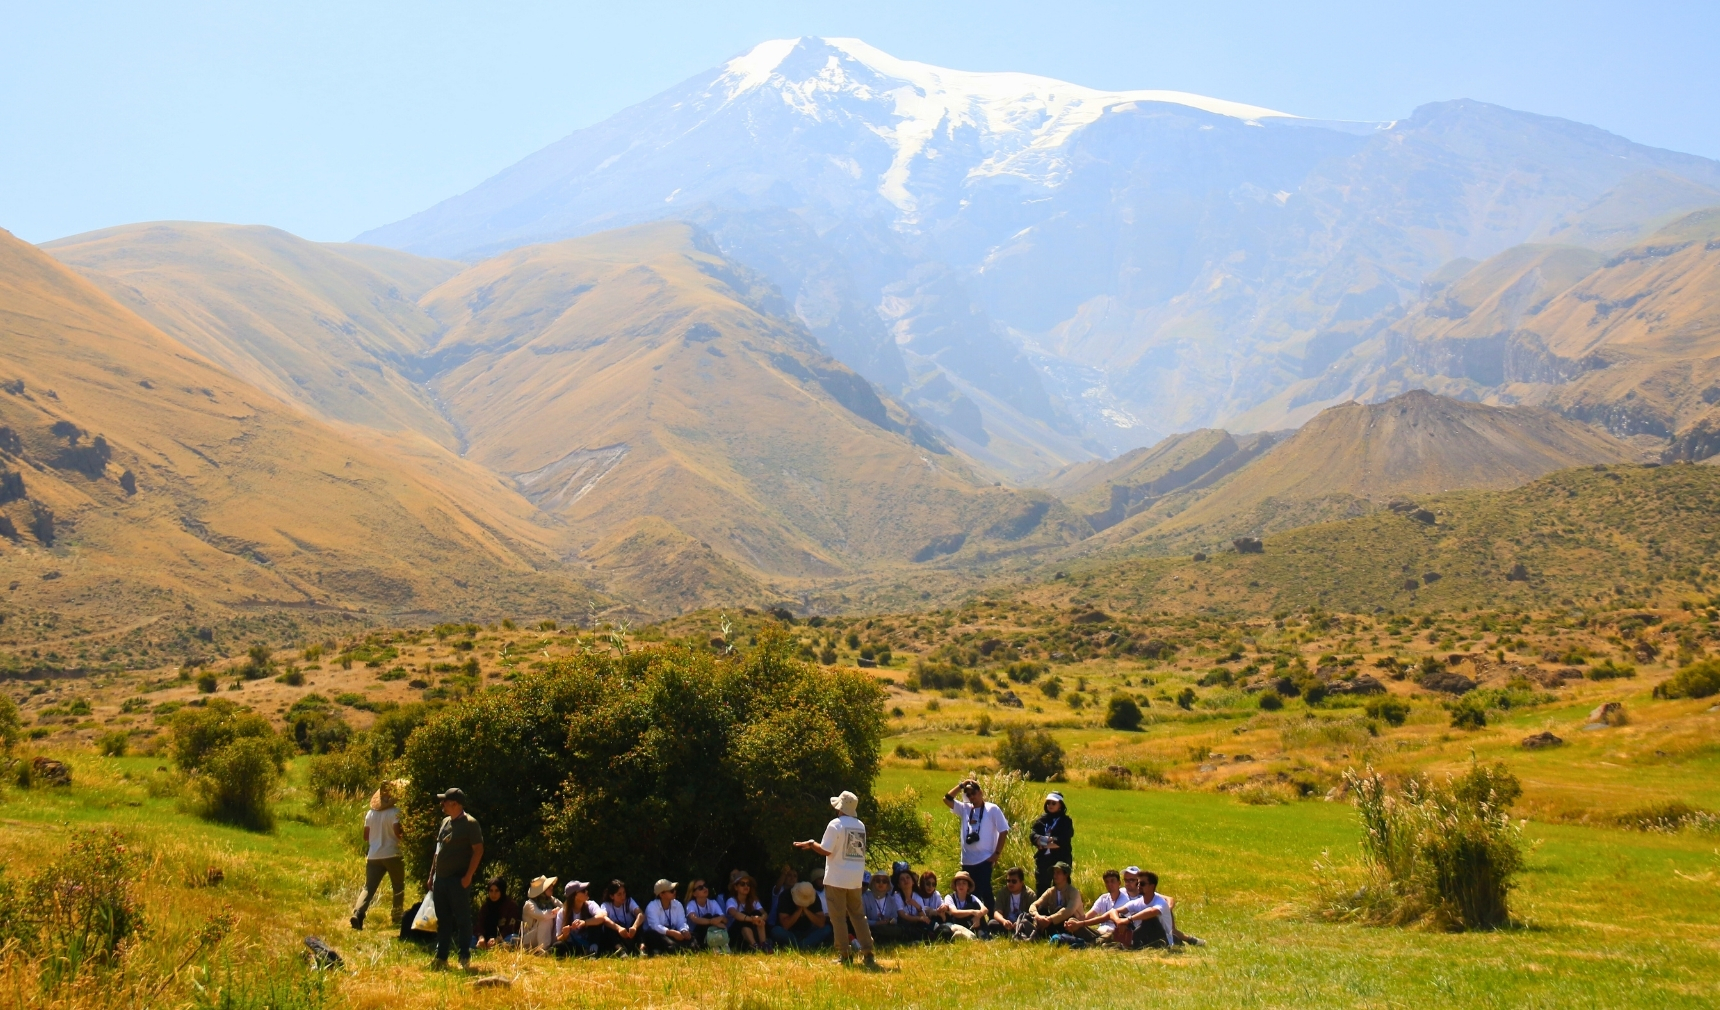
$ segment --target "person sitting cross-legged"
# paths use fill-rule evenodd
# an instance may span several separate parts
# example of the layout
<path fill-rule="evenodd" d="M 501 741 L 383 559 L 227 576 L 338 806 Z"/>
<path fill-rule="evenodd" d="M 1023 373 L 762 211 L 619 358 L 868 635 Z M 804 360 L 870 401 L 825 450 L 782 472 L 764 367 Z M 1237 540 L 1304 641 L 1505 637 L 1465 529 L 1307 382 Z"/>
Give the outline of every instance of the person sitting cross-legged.
<path fill-rule="evenodd" d="M 605 897 L 601 907 L 605 929 L 600 934 L 598 943 L 599 953 L 640 954 L 642 941 L 639 935 L 644 925 L 644 915 L 638 904 L 628 896 L 625 883 L 615 878 L 605 888 Z"/>
<path fill-rule="evenodd" d="M 929 867 L 918 876 L 917 891 L 922 908 L 933 926 L 949 921 L 944 906 L 944 897 L 938 890 L 938 874 Z M 978 892 L 976 877 L 975 891 Z"/>
<path fill-rule="evenodd" d="M 991 910 L 989 935 L 996 936 L 1014 937 L 1024 925 L 1031 930 L 1030 910 L 1035 897 L 1026 888 L 1026 870 L 1018 866 L 1007 869 L 1005 873 L 1005 889 L 997 898 L 997 907 Z"/>
<path fill-rule="evenodd" d="M 666 879 L 659 879 L 654 886 L 655 898 L 645 907 L 645 930 L 641 933 L 647 955 L 687 952 L 693 949 L 693 936 L 682 904 L 675 896 L 677 884 Z"/>
<path fill-rule="evenodd" d="M 866 880 L 866 890 L 863 896 L 863 909 L 876 944 L 883 945 L 901 940 L 901 932 L 896 920 L 892 899 L 889 875 L 882 871 L 869 873 Z"/>
<path fill-rule="evenodd" d="M 1052 874 L 1053 884 L 1036 899 L 1029 911 L 1031 926 L 1026 938 L 1045 940 L 1062 931 L 1064 922 L 1071 918 L 1078 918 L 1085 912 L 1082 897 L 1070 880 L 1070 869 L 1067 863 L 1060 862 L 1054 865 Z"/>
<path fill-rule="evenodd" d="M 486 898 L 479 910 L 477 921 L 478 948 L 486 949 L 518 941 L 521 925 L 521 907 L 506 894 L 506 881 L 498 876 L 488 883 Z"/>
<path fill-rule="evenodd" d="M 689 883 L 688 892 L 689 897 L 685 905 L 687 920 L 692 931 L 695 945 L 701 949 L 714 949 L 726 952 L 729 948 L 728 918 L 722 904 L 711 896 L 708 885 L 701 879 L 694 879 Z"/>
<path fill-rule="evenodd" d="M 758 896 L 756 883 L 750 875 L 742 872 L 731 882 L 731 892 L 725 904 L 725 912 L 729 922 L 730 949 L 739 951 L 770 950 L 768 913 Z"/>
<path fill-rule="evenodd" d="M 834 932 L 827 922 L 828 915 L 820 906 L 818 893 L 811 882 L 799 881 L 792 886 L 785 896 L 787 900 L 779 902 L 777 922 L 770 932 L 772 941 L 780 947 L 811 949 L 830 942 Z"/>
<path fill-rule="evenodd" d="M 1129 946 L 1134 949 L 1149 947 L 1162 948 L 1173 947 L 1180 943 L 1204 947 L 1204 940 L 1183 933 L 1175 927 L 1174 916 L 1175 900 L 1157 892 L 1158 874 L 1144 870 L 1140 874 L 1140 893 L 1112 913 L 1120 931 L 1125 927 L 1130 931 Z"/>
<path fill-rule="evenodd" d="M 1112 913 L 1130 899 L 1121 888 L 1121 873 L 1113 868 L 1103 872 L 1104 890 L 1086 909 L 1082 916 L 1067 918 L 1062 931 L 1088 943 L 1103 943 L 1110 940 L 1117 923 Z"/>
<path fill-rule="evenodd" d="M 603 937 L 608 932 L 606 915 L 601 907 L 589 898 L 589 882 L 574 880 L 568 882 L 564 890 L 563 906 L 556 920 L 556 941 L 554 949 L 558 955 L 586 956 L 598 954 Z"/>
<path fill-rule="evenodd" d="M 527 900 L 521 909 L 521 948 L 527 952 L 540 953 L 548 951 L 555 942 L 555 921 L 562 907 L 554 892 L 558 880 L 552 876 L 541 876 L 532 880 L 528 892 Z"/>
<path fill-rule="evenodd" d="M 917 890 L 917 876 L 905 866 L 896 875 L 896 890 L 892 898 L 891 907 L 901 940 L 905 942 L 925 941 L 931 937 L 932 924 Z"/>
<path fill-rule="evenodd" d="M 972 876 L 965 870 L 957 873 L 952 879 L 952 892 L 944 897 L 942 908 L 945 921 L 935 928 L 939 937 L 972 939 L 983 936 L 990 913 L 985 904 L 974 893 Z"/>

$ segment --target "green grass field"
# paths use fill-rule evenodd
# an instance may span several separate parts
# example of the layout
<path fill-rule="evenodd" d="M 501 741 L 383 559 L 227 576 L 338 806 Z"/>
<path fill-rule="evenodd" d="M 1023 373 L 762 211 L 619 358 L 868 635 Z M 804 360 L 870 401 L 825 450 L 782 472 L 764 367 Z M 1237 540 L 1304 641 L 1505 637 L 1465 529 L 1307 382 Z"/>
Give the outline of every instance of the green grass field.
<path fill-rule="evenodd" d="M 1179 926 L 1210 941 L 1208 947 L 1171 953 L 1068 951 L 1009 943 L 891 950 L 882 975 L 842 972 L 822 956 L 706 956 L 650 961 L 560 962 L 516 954 L 479 954 L 477 968 L 512 980 L 507 989 L 479 990 L 461 976 L 426 973 L 427 953 L 395 941 L 376 916 L 367 932 L 354 936 L 344 921 L 363 872 L 355 811 L 308 811 L 297 788 L 286 795 L 276 831 L 263 835 L 202 823 L 148 788 L 158 758 L 106 758 L 74 752 L 75 786 L 0 793 L 0 860 L 15 879 L 61 848 L 74 828 L 114 826 L 148 855 L 142 893 L 155 930 L 138 954 L 139 963 L 165 964 L 182 938 L 212 912 L 230 908 L 240 925 L 207 966 L 184 969 L 162 1005 L 315 1006 L 293 985 L 302 936 L 321 934 L 343 952 L 350 967 L 320 991 L 329 1006 L 507 1006 L 906 1007 L 944 1005 L 973 996 L 983 1004 L 1212 1007 L 1253 1006 L 1711 1006 L 1720 970 L 1720 843 L 1712 833 L 1650 834 L 1610 827 L 1530 822 L 1532 849 L 1514 904 L 1521 928 L 1466 934 L 1328 924 L 1313 918 L 1317 859 L 1352 862 L 1358 852 L 1355 812 L 1344 802 L 1252 806 L 1210 791 L 1065 789 L 1075 821 L 1078 879 L 1089 894 L 1101 868 L 1136 863 L 1161 873 L 1163 891 L 1177 897 Z M 937 799 L 959 773 L 893 767 L 878 785 L 885 790 L 914 786 L 933 817 L 941 847 L 933 863 L 947 882 L 955 824 Z M 0 989 L 0 1008 L 42 1005 L 15 977 Z M 1573 756 L 1559 774 L 1580 774 L 1585 757 Z M 107 1006 L 98 994 L 85 994 L 78 1007 Z M 223 882 L 207 886 L 209 867 L 223 870 Z M 285 988 L 264 999 L 269 982 Z"/>

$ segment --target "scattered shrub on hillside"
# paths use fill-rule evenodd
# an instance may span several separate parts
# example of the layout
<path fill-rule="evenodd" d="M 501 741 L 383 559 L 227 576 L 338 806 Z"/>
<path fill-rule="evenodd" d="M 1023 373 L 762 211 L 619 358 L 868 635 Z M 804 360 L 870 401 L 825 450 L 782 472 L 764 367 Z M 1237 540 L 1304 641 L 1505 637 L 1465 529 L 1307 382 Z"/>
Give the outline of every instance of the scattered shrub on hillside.
<path fill-rule="evenodd" d="M 248 649 L 246 663 L 237 671 L 244 680 L 251 681 L 265 679 L 274 676 L 276 671 L 272 650 L 266 643 L 257 642 Z"/>
<path fill-rule="evenodd" d="M 1055 700 L 1059 697 L 1062 691 L 1062 682 L 1060 677 L 1053 676 L 1040 684 L 1039 690 L 1049 699 Z"/>
<path fill-rule="evenodd" d="M 1675 833 L 1687 827 L 1693 827 L 1710 831 L 1720 829 L 1720 815 L 1695 807 L 1682 801 L 1670 801 L 1650 805 L 1619 815 L 1615 820 L 1620 826 L 1648 832 Z"/>
<path fill-rule="evenodd" d="M 96 740 L 97 749 L 100 754 L 111 757 L 121 757 L 125 755 L 128 747 L 129 737 L 124 730 L 105 733 Z"/>
<path fill-rule="evenodd" d="M 1177 695 L 1175 701 L 1178 707 L 1187 710 L 1192 710 L 1193 705 L 1197 697 L 1196 693 L 1193 688 L 1185 687 Z"/>
<path fill-rule="evenodd" d="M 1126 731 L 1138 731 L 1143 720 L 1143 714 L 1139 704 L 1127 695 L 1118 694 L 1110 698 L 1107 709 L 1106 724 L 1109 728 Z"/>
<path fill-rule="evenodd" d="M 411 782 L 404 805 L 407 859 L 419 873 L 427 863 L 438 820 L 434 791 L 458 784 L 473 798 L 472 811 L 484 826 L 487 855 L 508 867 L 575 865 L 596 878 L 648 879 L 660 874 L 718 877 L 737 865 L 758 869 L 787 859 L 809 868 L 812 861 L 790 843 L 818 832 L 831 816 L 827 798 L 847 788 L 861 795 L 863 819 L 878 808 L 870 789 L 878 771 L 885 721 L 882 689 L 871 676 L 852 668 L 821 669 L 794 658 L 799 644 L 777 628 L 765 628 L 755 647 L 730 659 L 679 646 L 654 646 L 614 656 L 588 654 L 554 662 L 438 711 L 409 737 L 401 770 Z M 897 844 L 873 831 L 875 846 Z"/>
<path fill-rule="evenodd" d="M 351 727 L 330 701 L 321 694 L 312 692 L 297 699 L 284 715 L 289 735 L 300 751 L 313 754 L 326 754 L 344 749 L 352 737 Z"/>
<path fill-rule="evenodd" d="M 1617 663 L 1609 659 L 1590 667 L 1585 674 L 1586 678 L 1592 680 L 1605 680 L 1625 678 L 1634 678 L 1637 672 L 1635 667 L 1629 664 Z"/>
<path fill-rule="evenodd" d="M 1133 778 L 1132 773 L 1129 769 L 1118 766 L 1113 766 L 1088 773 L 1087 784 L 1091 787 L 1110 790 L 1124 790 L 1133 788 Z"/>
<path fill-rule="evenodd" d="M 218 688 L 218 677 L 212 670 L 204 670 L 196 677 L 196 684 L 199 692 L 207 694 L 216 692 Z"/>
<path fill-rule="evenodd" d="M 1450 725 L 1454 728 L 1472 730 L 1484 728 L 1487 724 L 1487 709 L 1482 699 L 1472 694 L 1449 704 L 1451 715 Z"/>
<path fill-rule="evenodd" d="M 1036 678 L 1049 669 L 1048 665 L 1027 661 L 1010 663 L 1005 670 L 1006 675 L 1010 681 L 1022 684 L 1032 683 Z"/>
<path fill-rule="evenodd" d="M 1392 726 L 1397 727 L 1404 725 L 1411 710 L 1410 705 L 1402 700 L 1388 695 L 1370 699 L 1365 703 L 1364 710 L 1370 718 L 1380 720 Z"/>
<path fill-rule="evenodd" d="M 1260 694 L 1258 704 L 1263 711 L 1276 711 L 1283 708 L 1284 700 L 1275 690 L 1267 689 Z"/>
<path fill-rule="evenodd" d="M 1041 729 L 1030 730 L 1023 727 L 1011 727 L 1007 731 L 1005 738 L 999 741 L 994 753 L 1003 769 L 1020 773 L 1028 779 L 1038 781 L 1049 781 L 1060 778 L 1065 773 L 1065 753 L 1049 731 Z"/>
<path fill-rule="evenodd" d="M 1700 699 L 1720 694 L 1720 659 L 1709 659 L 1682 668 L 1669 679 L 1656 687 L 1654 697 L 1672 699 L 1681 698 Z"/>
<path fill-rule="evenodd" d="M 9 696 L 0 693 L 0 753 L 9 753 L 23 737 L 22 721 L 17 706 Z"/>
<path fill-rule="evenodd" d="M 1359 886 L 1341 879 L 1329 865 L 1320 864 L 1325 889 L 1320 913 L 1330 919 L 1401 925 L 1427 920 L 1450 929 L 1496 928 L 1510 923 L 1508 897 L 1523 863 L 1525 846 L 1521 828 L 1508 814 L 1509 799 L 1520 793 L 1520 785 L 1502 765 L 1474 765 L 1464 776 L 1441 787 L 1416 777 L 1397 789 L 1370 768 L 1365 773 L 1345 772 L 1345 782 L 1362 819 L 1364 882 Z"/>

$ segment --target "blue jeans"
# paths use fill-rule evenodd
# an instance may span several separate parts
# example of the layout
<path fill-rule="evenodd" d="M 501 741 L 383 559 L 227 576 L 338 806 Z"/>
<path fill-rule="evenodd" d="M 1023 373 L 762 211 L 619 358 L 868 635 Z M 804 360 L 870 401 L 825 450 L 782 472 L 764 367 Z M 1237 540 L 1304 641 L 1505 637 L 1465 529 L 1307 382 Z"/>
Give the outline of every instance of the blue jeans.
<path fill-rule="evenodd" d="M 469 960 L 473 933 L 470 889 L 462 886 L 459 876 L 438 874 L 433 882 L 432 893 L 438 921 L 435 958 L 444 961 L 448 958 L 452 941 L 457 937 L 459 958 L 463 962 Z"/>
<path fill-rule="evenodd" d="M 773 926 L 770 930 L 770 937 L 777 947 L 782 948 L 811 949 L 830 944 L 833 939 L 833 928 L 828 924 L 801 935 L 796 934 L 780 926 Z"/>

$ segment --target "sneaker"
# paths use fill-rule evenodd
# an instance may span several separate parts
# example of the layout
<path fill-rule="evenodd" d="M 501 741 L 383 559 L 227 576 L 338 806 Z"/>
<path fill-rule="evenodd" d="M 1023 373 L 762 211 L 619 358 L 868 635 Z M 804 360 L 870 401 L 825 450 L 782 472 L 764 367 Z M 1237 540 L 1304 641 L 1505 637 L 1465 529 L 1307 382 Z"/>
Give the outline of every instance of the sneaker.
<path fill-rule="evenodd" d="M 459 960 L 459 967 L 462 972 L 471 972 L 471 966 L 469 957 L 464 957 Z"/>
<path fill-rule="evenodd" d="M 866 953 L 863 958 L 862 965 L 862 970 L 874 972 L 882 970 L 876 961 L 873 953 Z"/>
<path fill-rule="evenodd" d="M 1206 941 L 1200 938 L 1192 936 L 1184 936 L 1180 942 L 1199 947 L 1203 947 L 1207 945 Z"/>
<path fill-rule="evenodd" d="M 363 918 L 355 915 L 349 919 L 349 924 L 354 931 L 362 931 L 364 922 Z"/>

